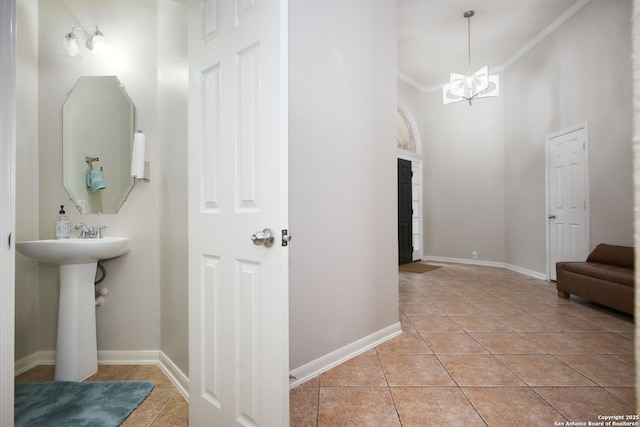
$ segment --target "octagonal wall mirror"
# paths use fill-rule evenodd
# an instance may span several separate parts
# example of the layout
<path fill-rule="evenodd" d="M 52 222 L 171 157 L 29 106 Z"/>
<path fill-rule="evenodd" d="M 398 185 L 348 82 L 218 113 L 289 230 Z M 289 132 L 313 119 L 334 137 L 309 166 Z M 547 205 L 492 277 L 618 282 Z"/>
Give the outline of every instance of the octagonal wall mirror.
<path fill-rule="evenodd" d="M 108 213 L 117 213 L 133 187 L 135 182 L 131 174 L 131 162 L 132 148 L 135 125 L 135 107 L 118 78 L 114 76 L 87 76 L 79 78 L 63 105 L 62 111 L 63 121 L 63 184 L 71 199 L 82 214 Z"/>

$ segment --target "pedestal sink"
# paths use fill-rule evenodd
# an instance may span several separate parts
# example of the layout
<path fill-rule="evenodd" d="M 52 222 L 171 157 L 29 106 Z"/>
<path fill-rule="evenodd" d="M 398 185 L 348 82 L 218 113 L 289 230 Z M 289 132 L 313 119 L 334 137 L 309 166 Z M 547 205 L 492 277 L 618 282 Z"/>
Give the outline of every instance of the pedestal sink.
<path fill-rule="evenodd" d="M 56 356 L 55 381 L 81 381 L 98 371 L 94 282 L 98 261 L 114 258 L 126 254 L 130 247 L 130 239 L 123 237 L 106 237 L 101 238 L 25 241 L 16 243 L 16 249 L 24 255 L 42 262 L 56 263 L 60 265 L 60 286 Z"/>

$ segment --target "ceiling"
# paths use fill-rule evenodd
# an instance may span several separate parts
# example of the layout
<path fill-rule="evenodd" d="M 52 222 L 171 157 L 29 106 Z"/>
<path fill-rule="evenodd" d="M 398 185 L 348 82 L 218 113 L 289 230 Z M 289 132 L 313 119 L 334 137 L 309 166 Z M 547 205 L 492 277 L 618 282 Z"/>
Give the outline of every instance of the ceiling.
<path fill-rule="evenodd" d="M 470 19 L 471 31 L 471 67 L 473 72 L 487 64 L 490 69 L 502 66 L 520 50 L 551 24 L 571 9 L 575 10 L 581 5 L 585 4 L 588 0 L 398 0 L 398 70 L 407 77 L 425 88 L 431 88 L 447 82 L 451 73 L 468 74 L 468 34 L 467 19 L 462 16 L 466 10 L 475 10 L 475 15 Z"/>

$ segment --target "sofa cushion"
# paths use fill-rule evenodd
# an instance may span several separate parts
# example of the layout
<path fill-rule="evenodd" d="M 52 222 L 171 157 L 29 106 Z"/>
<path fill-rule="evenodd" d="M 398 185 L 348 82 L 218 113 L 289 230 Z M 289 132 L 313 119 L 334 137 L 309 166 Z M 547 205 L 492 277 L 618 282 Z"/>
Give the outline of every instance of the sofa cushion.
<path fill-rule="evenodd" d="M 575 273 L 593 277 L 613 282 L 632 287 L 634 286 L 634 273 L 633 269 L 622 267 L 615 265 L 592 262 L 568 262 L 564 264 L 564 269 Z"/>
<path fill-rule="evenodd" d="M 634 247 L 619 246 L 604 244 L 600 244 L 591 252 L 586 261 L 596 263 L 609 264 L 634 269 Z"/>

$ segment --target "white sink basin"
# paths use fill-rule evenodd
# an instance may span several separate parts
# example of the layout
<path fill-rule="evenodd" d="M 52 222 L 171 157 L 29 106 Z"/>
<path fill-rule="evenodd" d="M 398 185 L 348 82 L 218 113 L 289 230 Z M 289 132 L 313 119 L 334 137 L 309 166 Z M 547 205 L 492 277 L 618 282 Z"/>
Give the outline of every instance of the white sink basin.
<path fill-rule="evenodd" d="M 130 239 L 125 237 L 106 237 L 101 239 L 77 239 L 45 240 L 17 242 L 16 249 L 25 255 L 39 261 L 59 264 L 60 288 L 58 314 L 58 331 L 57 335 L 55 381 L 82 381 L 98 370 L 94 280 L 98 261 L 110 259 L 126 254 L 130 247 Z"/>
<path fill-rule="evenodd" d="M 25 241 L 16 243 L 16 249 L 23 254 L 39 261 L 60 264 L 71 264 L 90 263 L 117 257 L 125 254 L 129 251 L 130 245 L 130 238 L 126 237 L 107 237 L 100 239 L 82 239 L 76 238 L 70 239 Z"/>

